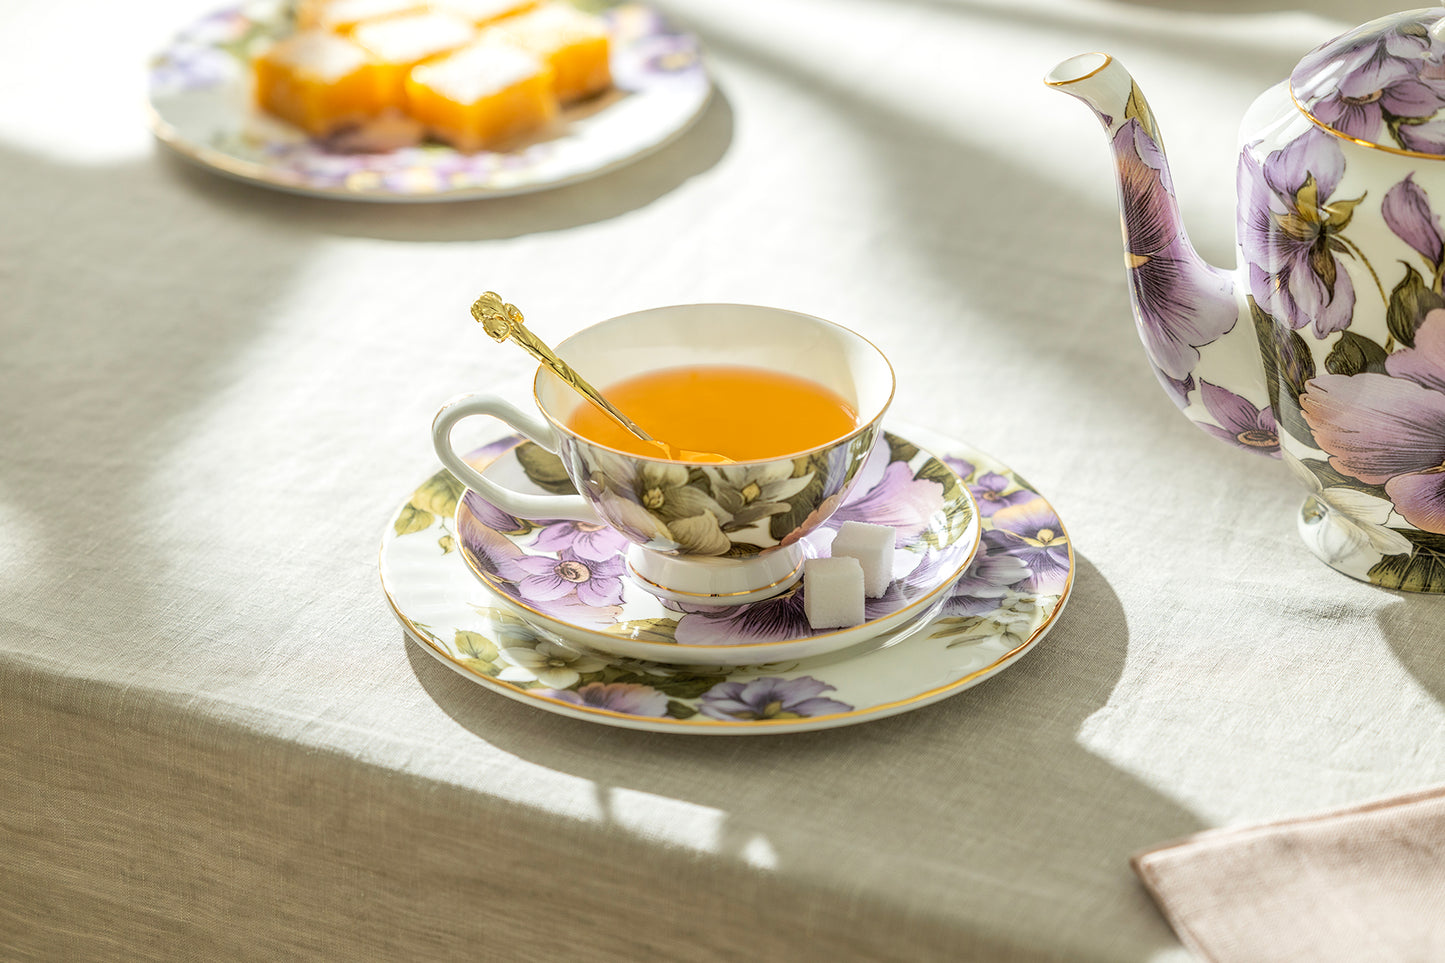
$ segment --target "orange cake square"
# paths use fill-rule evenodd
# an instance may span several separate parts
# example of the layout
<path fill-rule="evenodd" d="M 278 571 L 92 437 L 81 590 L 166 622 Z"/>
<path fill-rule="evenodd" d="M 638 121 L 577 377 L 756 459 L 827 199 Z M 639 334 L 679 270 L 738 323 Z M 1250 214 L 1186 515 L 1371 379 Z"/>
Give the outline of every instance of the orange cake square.
<path fill-rule="evenodd" d="M 557 114 L 558 106 L 552 91 L 551 70 L 543 61 L 507 43 L 483 40 L 444 58 L 414 68 L 405 84 L 410 114 L 425 125 L 434 136 L 467 153 L 494 147 L 521 133 L 544 126 Z"/>
<path fill-rule="evenodd" d="M 378 115 L 390 102 L 380 65 L 361 48 L 345 38 L 320 30 L 301 31 L 281 40 L 259 55 L 253 63 L 256 99 L 262 108 L 315 136 L 321 136 L 343 126 Z"/>
<path fill-rule="evenodd" d="M 506 17 L 515 15 L 533 8 L 537 5 L 537 0 L 432 0 L 431 5 L 432 9 L 454 15 L 465 19 L 479 27 L 488 25 Z"/>
<path fill-rule="evenodd" d="M 547 62 L 555 72 L 554 88 L 559 101 L 565 103 L 600 92 L 611 86 L 608 36 L 604 22 L 565 3 L 549 3 L 534 10 L 499 22 L 493 29 L 505 32 L 518 45 Z"/>
<path fill-rule="evenodd" d="M 381 71 L 391 102 L 400 108 L 406 104 L 405 81 L 412 68 L 428 60 L 455 51 L 477 38 L 476 30 L 469 22 L 448 14 L 432 12 L 368 21 L 357 26 L 351 34 L 352 39 L 382 64 Z"/>
<path fill-rule="evenodd" d="M 303 29 L 319 28 L 335 32 L 346 33 L 362 23 L 371 20 L 411 13 L 425 12 L 428 6 L 427 0 L 301 0 L 297 7 L 297 27 Z"/>

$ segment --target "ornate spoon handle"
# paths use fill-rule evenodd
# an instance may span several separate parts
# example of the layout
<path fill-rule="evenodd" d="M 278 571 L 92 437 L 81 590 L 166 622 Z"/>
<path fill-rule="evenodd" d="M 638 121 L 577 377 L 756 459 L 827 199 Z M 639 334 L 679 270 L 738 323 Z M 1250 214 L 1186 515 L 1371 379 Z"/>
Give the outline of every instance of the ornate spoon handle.
<path fill-rule="evenodd" d="M 498 342 L 512 340 L 564 381 L 611 417 L 622 427 L 637 437 L 650 443 L 659 444 L 654 438 L 618 410 L 582 377 L 525 326 L 523 315 L 514 305 L 504 302 L 498 294 L 488 291 L 477 299 L 471 307 L 472 316 L 482 324 L 488 335 Z"/>

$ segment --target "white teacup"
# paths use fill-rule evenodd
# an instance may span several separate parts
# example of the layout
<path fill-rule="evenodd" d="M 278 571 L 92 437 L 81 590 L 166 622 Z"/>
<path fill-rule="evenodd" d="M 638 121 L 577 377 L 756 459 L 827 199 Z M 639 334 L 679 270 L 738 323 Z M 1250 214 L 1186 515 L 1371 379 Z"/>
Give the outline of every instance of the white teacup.
<path fill-rule="evenodd" d="M 729 463 L 682 462 L 619 451 L 580 436 L 566 425 L 577 406 L 589 403 L 547 369 L 538 367 L 533 396 L 542 419 L 494 395 L 471 394 L 452 399 L 438 413 L 433 424 L 433 443 L 444 465 L 470 489 L 506 512 L 529 519 L 571 519 L 599 522 L 620 531 L 631 543 L 627 558 L 633 577 L 660 597 L 697 604 L 732 605 L 769 597 L 791 586 L 801 575 L 804 548 L 798 540 L 819 526 L 841 505 L 873 444 L 894 390 L 893 369 L 878 348 L 852 331 L 816 317 L 773 308 L 731 304 L 699 304 L 650 309 L 606 320 L 556 344 L 555 352 L 605 394 L 610 384 L 650 371 L 694 365 L 737 365 L 780 371 L 808 379 L 839 394 L 858 413 L 855 427 L 810 449 L 764 460 Z M 452 446 L 451 433 L 458 420 L 480 413 L 496 417 L 542 447 L 559 455 L 577 495 L 537 495 L 501 487 L 472 468 Z"/>

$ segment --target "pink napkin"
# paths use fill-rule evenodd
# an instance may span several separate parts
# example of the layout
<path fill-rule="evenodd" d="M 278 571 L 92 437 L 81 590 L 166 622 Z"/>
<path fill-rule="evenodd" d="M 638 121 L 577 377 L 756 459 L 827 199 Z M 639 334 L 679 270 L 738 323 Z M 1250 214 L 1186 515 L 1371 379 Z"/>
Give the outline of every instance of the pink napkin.
<path fill-rule="evenodd" d="M 1445 790 L 1444 786 L 1331 812 L 1260 826 L 1207 831 L 1136 855 L 1130 861 L 1182 942 L 1205 960 L 1215 963 L 1270 963 L 1274 961 L 1418 963 L 1445 961 Z"/>

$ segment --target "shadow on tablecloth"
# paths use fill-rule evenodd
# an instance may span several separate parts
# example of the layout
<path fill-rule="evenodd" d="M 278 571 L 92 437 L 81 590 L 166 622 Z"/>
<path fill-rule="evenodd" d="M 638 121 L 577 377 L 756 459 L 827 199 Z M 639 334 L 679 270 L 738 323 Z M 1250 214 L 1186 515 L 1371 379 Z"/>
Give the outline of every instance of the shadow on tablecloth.
<path fill-rule="evenodd" d="M 1129 870 L 1128 855 L 1141 847 L 1202 828 L 1198 818 L 1081 746 L 1076 736 L 1085 719 L 1106 705 L 1124 666 L 1129 630 L 1120 600 L 1095 567 L 1081 557 L 1073 597 L 1055 629 L 1024 659 L 998 676 L 933 706 L 845 728 L 806 733 L 724 738 L 636 732 L 550 715 L 469 683 L 413 644 L 407 654 L 422 688 L 457 722 L 493 746 L 530 763 L 591 781 L 604 819 L 592 830 L 614 848 L 620 835 L 643 865 L 651 854 L 691 847 L 696 875 L 656 880 L 673 894 L 692 941 L 715 939 L 720 950 L 738 937 L 735 926 L 753 910 L 795 920 L 795 932 L 754 934 L 769 949 L 820 939 L 841 940 L 863 958 L 931 958 L 935 952 L 961 958 L 1010 958 L 1084 951 L 1078 958 L 1141 959 L 1176 943 Z M 716 892 L 709 873 L 751 871 L 767 905 L 742 908 L 740 892 Z M 572 871 L 557 878 L 559 904 L 594 871 L 582 850 Z"/>
<path fill-rule="evenodd" d="M 1241 14 L 1259 14 L 1298 11 L 1299 4 L 1281 0 L 1273 2 L 1266 0 L 1119 0 L 1123 3 L 1145 7 L 1226 16 Z M 1378 13 L 1361 13 L 1359 0 L 1311 0 L 1309 7 L 1311 13 L 1337 18 L 1350 25 L 1382 14 Z"/>
<path fill-rule="evenodd" d="M 1398 601 L 1375 614 L 1382 635 L 1402 665 L 1437 703 L 1445 706 L 1445 597 L 1401 594 Z"/>

